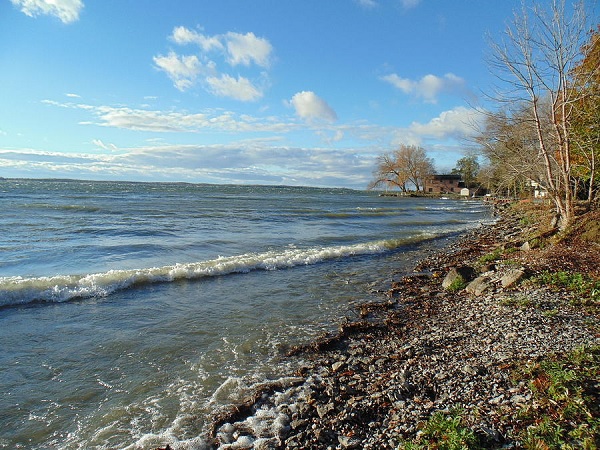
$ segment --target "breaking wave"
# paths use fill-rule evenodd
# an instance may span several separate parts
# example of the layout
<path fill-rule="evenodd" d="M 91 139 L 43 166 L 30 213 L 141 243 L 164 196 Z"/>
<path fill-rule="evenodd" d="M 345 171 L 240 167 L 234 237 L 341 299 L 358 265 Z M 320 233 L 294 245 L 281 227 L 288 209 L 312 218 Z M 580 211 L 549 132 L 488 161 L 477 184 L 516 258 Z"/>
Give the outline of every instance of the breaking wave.
<path fill-rule="evenodd" d="M 106 296 L 118 291 L 138 286 L 187 280 L 264 270 L 273 270 L 291 268 L 297 266 L 310 265 L 329 260 L 354 256 L 382 253 L 409 243 L 417 238 L 398 240 L 389 240 L 349 245 L 302 249 L 293 248 L 276 250 L 259 253 L 249 253 L 236 256 L 220 257 L 210 260 L 140 269 L 112 270 L 100 273 L 77 275 L 63 275 L 27 278 L 18 276 L 10 277 L 0 277 L 0 307 L 38 302 L 63 302 L 72 300 Z"/>

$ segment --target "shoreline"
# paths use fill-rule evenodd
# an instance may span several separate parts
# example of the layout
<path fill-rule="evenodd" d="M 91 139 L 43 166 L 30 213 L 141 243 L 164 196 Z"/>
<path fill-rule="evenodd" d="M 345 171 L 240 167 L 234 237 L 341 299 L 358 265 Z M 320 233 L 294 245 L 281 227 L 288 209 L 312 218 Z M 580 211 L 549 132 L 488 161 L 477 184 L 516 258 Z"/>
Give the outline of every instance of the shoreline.
<path fill-rule="evenodd" d="M 340 324 L 338 333 L 324 336 L 308 344 L 292 348 L 285 357 L 303 357 L 303 365 L 294 375 L 257 386 L 243 402 L 214 414 L 209 435 L 213 448 L 228 449 L 340 449 L 351 448 L 374 449 L 401 448 L 401 444 L 416 440 L 434 412 L 451 415 L 460 410 L 462 421 L 475 432 L 486 448 L 519 448 L 515 435 L 521 425 L 509 419 L 520 409 L 536 404 L 528 383 L 514 381 L 514 371 L 518 365 L 539 361 L 546 356 L 600 343 L 600 321 L 597 314 L 586 314 L 566 301 L 569 294 L 523 281 L 543 269 L 536 266 L 545 250 L 531 250 L 521 216 L 503 211 L 495 224 L 481 226 L 468 232 L 457 241 L 420 261 L 412 271 L 393 283 L 380 301 L 362 304 L 357 307 L 358 320 Z M 480 284 L 454 290 L 442 287 L 448 273 L 455 267 L 469 267 Z M 517 261 L 499 259 L 490 264 L 481 262 L 500 248 L 511 250 Z M 525 298 L 541 307 L 518 305 Z M 517 275 L 515 281 L 507 281 L 508 274 Z M 591 261 L 597 256 L 598 250 L 592 249 Z"/>

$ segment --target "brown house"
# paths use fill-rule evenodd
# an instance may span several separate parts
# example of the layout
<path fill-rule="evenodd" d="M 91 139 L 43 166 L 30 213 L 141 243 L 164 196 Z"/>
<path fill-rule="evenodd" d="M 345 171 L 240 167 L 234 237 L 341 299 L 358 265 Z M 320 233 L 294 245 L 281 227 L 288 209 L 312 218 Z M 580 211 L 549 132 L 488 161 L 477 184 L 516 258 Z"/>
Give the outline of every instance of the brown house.
<path fill-rule="evenodd" d="M 461 175 L 448 174 L 446 175 L 433 175 L 429 178 L 425 180 L 424 192 L 427 193 L 441 194 L 450 193 L 455 193 L 459 194 L 464 184 L 461 180 Z"/>

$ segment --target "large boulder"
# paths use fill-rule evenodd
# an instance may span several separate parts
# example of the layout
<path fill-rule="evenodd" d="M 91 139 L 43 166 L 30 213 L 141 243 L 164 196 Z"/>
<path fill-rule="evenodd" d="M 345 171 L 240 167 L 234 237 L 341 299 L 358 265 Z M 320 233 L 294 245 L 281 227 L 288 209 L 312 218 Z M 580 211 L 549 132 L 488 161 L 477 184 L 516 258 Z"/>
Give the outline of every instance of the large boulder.
<path fill-rule="evenodd" d="M 525 275 L 525 271 L 522 269 L 510 269 L 501 279 L 501 284 L 503 288 L 507 288 L 511 287 L 515 285 L 521 281 Z"/>
<path fill-rule="evenodd" d="M 486 276 L 479 276 L 474 280 L 469 283 L 465 289 L 467 292 L 476 296 L 480 296 L 490 289 L 491 285 L 490 278 Z"/>
<path fill-rule="evenodd" d="M 468 266 L 452 267 L 442 282 L 442 288 L 446 289 L 455 283 L 459 279 L 466 283 L 474 279 L 476 273 L 474 268 Z"/>

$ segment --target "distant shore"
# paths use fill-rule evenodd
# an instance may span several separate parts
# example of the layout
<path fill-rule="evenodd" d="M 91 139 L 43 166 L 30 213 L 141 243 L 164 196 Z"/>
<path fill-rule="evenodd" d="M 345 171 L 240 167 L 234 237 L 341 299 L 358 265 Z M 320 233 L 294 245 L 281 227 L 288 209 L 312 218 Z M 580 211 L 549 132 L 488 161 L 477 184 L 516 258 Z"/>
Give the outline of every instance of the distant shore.
<path fill-rule="evenodd" d="M 584 306 L 577 303 L 577 293 L 534 282 L 543 273 L 581 271 L 598 281 L 599 248 L 576 237 L 555 245 L 547 233 L 539 233 L 524 217 L 509 210 L 502 213 L 497 223 L 472 230 L 451 246 L 422 260 L 410 273 L 394 282 L 379 302 L 360 305 L 357 309 L 357 320 L 340 322 L 339 333 L 324 336 L 310 344 L 293 348 L 287 357 L 302 357 L 304 362 L 300 370 L 286 378 L 262 385 L 242 403 L 216 413 L 210 433 L 214 448 L 299 449 L 365 449 L 426 448 L 435 418 L 461 427 L 474 444 L 468 448 L 520 447 L 526 428 L 534 422 L 523 419 L 523 411 L 543 411 L 530 382 L 515 380 L 515 371 L 555 354 L 600 346 L 600 322 L 597 302 Z M 461 269 L 464 284 L 449 286 L 446 277 L 453 267 Z"/>

